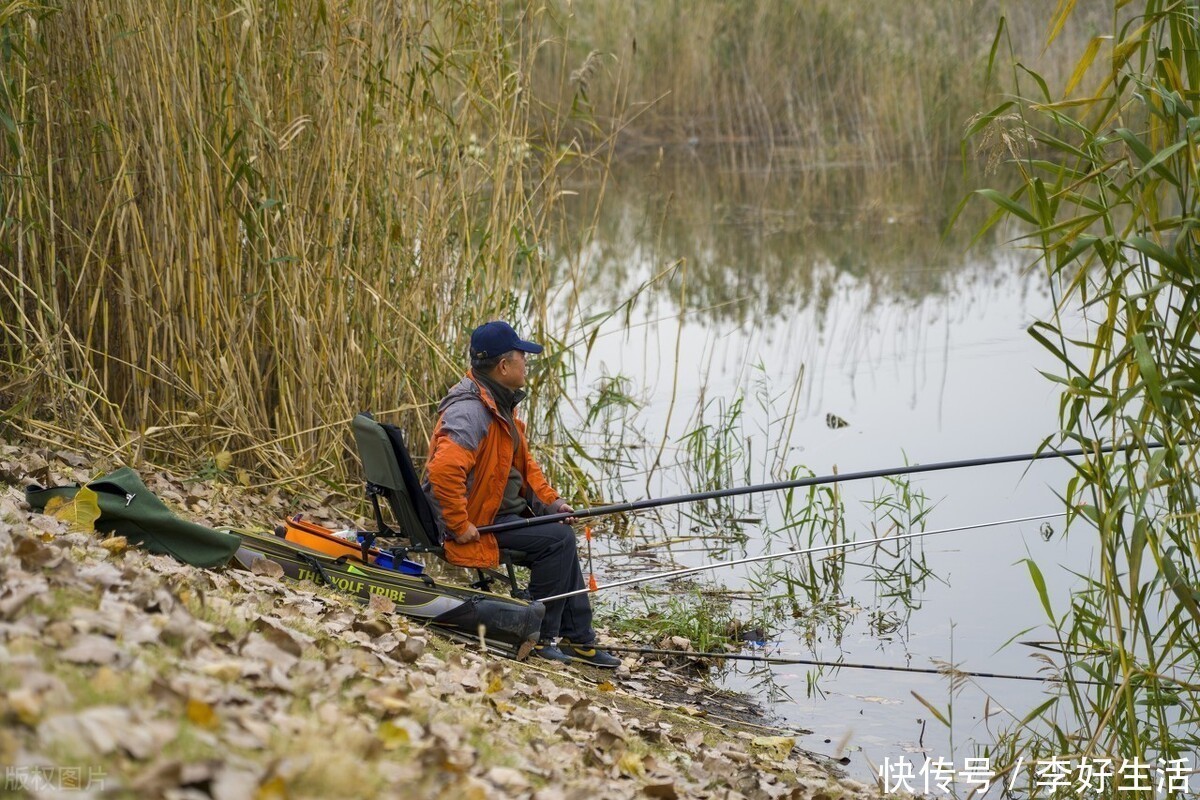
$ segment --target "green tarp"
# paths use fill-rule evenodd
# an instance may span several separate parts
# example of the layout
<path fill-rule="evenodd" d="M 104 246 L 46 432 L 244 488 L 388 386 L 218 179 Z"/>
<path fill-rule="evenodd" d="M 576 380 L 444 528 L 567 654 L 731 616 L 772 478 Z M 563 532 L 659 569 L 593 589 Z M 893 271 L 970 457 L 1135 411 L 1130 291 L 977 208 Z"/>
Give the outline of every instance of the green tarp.
<path fill-rule="evenodd" d="M 212 567 L 226 564 L 241 544 L 241 537 L 181 519 L 171 512 L 163 502 L 151 492 L 132 469 L 123 467 L 86 484 L 97 494 L 101 514 L 95 524 L 96 531 L 123 536 L 132 544 L 141 546 L 154 553 L 167 554 L 193 566 Z M 26 499 L 30 506 L 41 511 L 52 498 L 61 497 L 70 501 L 79 490 L 79 486 L 44 488 L 34 484 L 26 489 Z"/>

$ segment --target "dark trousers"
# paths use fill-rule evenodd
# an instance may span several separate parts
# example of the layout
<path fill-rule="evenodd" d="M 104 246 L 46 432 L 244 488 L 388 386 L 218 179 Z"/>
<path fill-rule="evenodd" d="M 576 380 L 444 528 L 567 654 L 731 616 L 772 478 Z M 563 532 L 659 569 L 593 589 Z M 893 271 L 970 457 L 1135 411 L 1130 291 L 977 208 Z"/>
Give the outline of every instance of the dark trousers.
<path fill-rule="evenodd" d="M 586 588 L 577 556 L 575 532 L 569 525 L 556 523 L 549 523 L 494 533 L 498 544 L 502 549 L 522 551 L 528 555 L 521 563 L 531 569 L 530 594 L 535 600 L 554 595 Z M 561 636 L 575 643 L 589 643 L 595 640 L 590 603 L 586 593 L 547 603 L 541 629 L 541 638 L 545 640 Z M 496 518 L 495 523 L 514 521 L 521 518 L 514 516 Z"/>

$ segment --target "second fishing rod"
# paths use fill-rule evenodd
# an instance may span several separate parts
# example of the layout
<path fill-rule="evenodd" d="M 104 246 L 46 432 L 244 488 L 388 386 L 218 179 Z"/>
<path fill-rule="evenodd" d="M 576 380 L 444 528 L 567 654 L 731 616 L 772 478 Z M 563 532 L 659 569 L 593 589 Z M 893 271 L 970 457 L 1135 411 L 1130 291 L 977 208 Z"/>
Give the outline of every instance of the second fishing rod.
<path fill-rule="evenodd" d="M 1107 445 L 1090 449 L 1078 448 L 958 460 L 812 477 L 660 498 L 652 498 L 518 520 L 478 527 L 481 533 L 518 529 L 541 524 L 594 517 L 707 500 L 877 478 L 1012 463 L 1024 463 L 1051 459 L 1076 457 L 1087 454 L 1101 454 L 1136 449 L 1136 445 Z M 1148 443 L 1143 446 L 1149 449 L 1163 447 L 1158 443 Z"/>

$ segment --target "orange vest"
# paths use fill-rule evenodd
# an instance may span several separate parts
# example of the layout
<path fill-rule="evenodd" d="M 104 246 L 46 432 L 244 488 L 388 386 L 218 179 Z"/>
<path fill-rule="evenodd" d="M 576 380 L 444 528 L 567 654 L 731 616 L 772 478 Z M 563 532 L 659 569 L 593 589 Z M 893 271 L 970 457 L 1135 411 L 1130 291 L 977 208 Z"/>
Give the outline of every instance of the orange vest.
<path fill-rule="evenodd" d="M 439 407 L 439 417 L 432 436 L 427 467 L 430 499 L 445 535 L 444 545 L 447 561 L 457 565 L 471 567 L 495 567 L 499 562 L 498 546 L 492 533 L 482 533 L 478 541 L 462 544 L 454 541 L 452 534 L 465 532 L 469 523 L 481 527 L 492 523 L 502 500 L 511 469 L 514 465 L 524 480 L 522 493 L 535 514 L 549 513 L 548 507 L 559 498 L 529 451 L 523 422 L 515 417 L 517 444 L 514 455 L 513 432 L 489 392 L 469 374 L 450 391 Z"/>

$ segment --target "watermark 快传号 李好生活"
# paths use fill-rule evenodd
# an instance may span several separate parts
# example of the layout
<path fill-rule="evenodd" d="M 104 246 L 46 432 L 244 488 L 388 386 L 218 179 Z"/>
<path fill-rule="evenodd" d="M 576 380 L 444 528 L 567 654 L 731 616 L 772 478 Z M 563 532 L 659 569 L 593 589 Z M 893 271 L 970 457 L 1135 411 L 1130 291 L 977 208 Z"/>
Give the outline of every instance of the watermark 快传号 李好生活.
<path fill-rule="evenodd" d="M 927 758 L 918 764 L 904 757 L 894 760 L 885 757 L 878 770 L 882 791 L 949 795 L 959 790 L 984 794 L 995 784 L 1010 792 L 1017 788 L 1027 791 L 1030 798 L 1051 797 L 1060 794 L 1078 797 L 1091 795 L 1135 797 L 1134 793 L 1153 793 L 1157 796 L 1174 796 L 1193 793 L 1189 781 L 1193 771 L 1188 758 L 1158 759 L 1153 763 L 1135 759 L 1117 759 L 1062 756 L 1025 762 L 1022 758 L 998 772 L 987 757 L 965 757 L 961 770 L 945 758 Z M 1020 783 L 1023 774 L 1028 783 Z"/>

